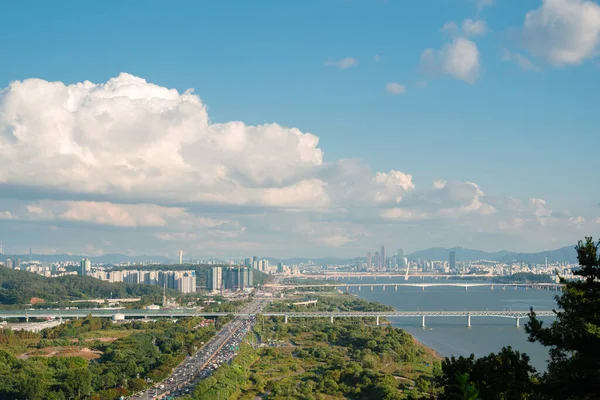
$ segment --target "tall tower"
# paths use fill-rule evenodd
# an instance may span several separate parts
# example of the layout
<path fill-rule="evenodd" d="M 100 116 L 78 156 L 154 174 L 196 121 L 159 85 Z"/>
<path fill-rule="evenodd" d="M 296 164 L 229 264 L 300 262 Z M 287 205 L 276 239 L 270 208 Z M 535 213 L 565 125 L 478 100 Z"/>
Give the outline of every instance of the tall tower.
<path fill-rule="evenodd" d="M 400 268 L 404 267 L 404 253 L 402 248 L 400 248 L 398 249 L 397 260 L 397 264 L 398 268 Z"/>
<path fill-rule="evenodd" d="M 181 250 L 179 250 L 179 263 L 180 265 L 183 264 L 183 251 Z"/>
<path fill-rule="evenodd" d="M 450 251 L 449 256 L 449 261 L 450 269 L 453 270 L 456 268 L 456 256 L 455 251 Z"/>
<path fill-rule="evenodd" d="M 386 267 L 386 261 L 385 248 L 383 244 L 381 247 L 381 263 L 380 269 L 384 270 Z"/>
<path fill-rule="evenodd" d="M 372 266 L 372 261 L 371 252 L 367 252 L 367 269 L 370 270 Z"/>

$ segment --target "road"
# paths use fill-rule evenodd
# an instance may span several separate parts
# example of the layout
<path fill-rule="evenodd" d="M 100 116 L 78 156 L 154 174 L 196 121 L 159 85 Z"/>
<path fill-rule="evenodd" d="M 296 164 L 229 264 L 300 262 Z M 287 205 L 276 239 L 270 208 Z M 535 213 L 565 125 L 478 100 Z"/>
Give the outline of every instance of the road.
<path fill-rule="evenodd" d="M 252 329 L 256 321 L 256 315 L 244 315 L 236 317 L 228 323 L 195 354 L 186 358 L 172 373 L 169 377 L 162 382 L 155 385 L 151 388 L 130 397 L 131 400 L 162 399 L 170 397 L 176 398 L 187 394 L 191 394 L 197 382 L 211 375 L 217 367 L 235 358 L 237 349 L 248 331 Z M 262 311 L 268 301 L 264 299 L 255 299 L 239 312 L 243 313 L 254 314 Z"/>

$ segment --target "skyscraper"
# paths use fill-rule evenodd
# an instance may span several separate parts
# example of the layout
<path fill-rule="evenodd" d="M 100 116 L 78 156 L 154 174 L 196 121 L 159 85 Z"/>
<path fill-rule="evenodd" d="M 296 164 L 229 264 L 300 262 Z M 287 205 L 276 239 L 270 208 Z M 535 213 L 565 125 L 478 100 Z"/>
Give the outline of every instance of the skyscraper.
<path fill-rule="evenodd" d="M 449 261 L 450 269 L 453 270 L 456 268 L 456 262 L 455 251 L 450 251 L 449 256 Z"/>
<path fill-rule="evenodd" d="M 217 291 L 221 290 L 223 277 L 222 276 L 222 267 L 211 267 L 207 272 L 207 289 L 211 291 Z"/>
<path fill-rule="evenodd" d="M 370 270 L 372 266 L 372 261 L 371 252 L 367 252 L 367 269 Z"/>
<path fill-rule="evenodd" d="M 400 268 L 404 267 L 404 253 L 402 248 L 400 248 L 398 249 L 397 260 L 397 264 L 398 268 Z"/>
<path fill-rule="evenodd" d="M 6 261 L 6 267 L 10 269 L 13 269 L 13 260 L 9 258 L 7 258 Z"/>
<path fill-rule="evenodd" d="M 88 275 L 91 271 L 91 262 L 89 259 L 85 258 L 83 259 L 82 259 L 80 263 L 81 271 L 81 275 Z"/>
<path fill-rule="evenodd" d="M 386 267 L 386 261 L 385 248 L 383 244 L 381 247 L 381 260 L 380 265 L 381 263 L 381 269 L 385 269 Z"/>
<path fill-rule="evenodd" d="M 375 252 L 374 260 L 374 264 L 377 269 L 381 268 L 380 267 L 380 256 L 379 252 Z"/>

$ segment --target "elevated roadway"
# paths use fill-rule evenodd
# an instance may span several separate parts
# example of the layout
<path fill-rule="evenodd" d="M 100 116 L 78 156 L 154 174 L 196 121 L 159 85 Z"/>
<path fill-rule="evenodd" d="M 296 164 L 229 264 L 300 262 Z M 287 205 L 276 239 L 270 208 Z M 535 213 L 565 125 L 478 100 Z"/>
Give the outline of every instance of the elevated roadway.
<path fill-rule="evenodd" d="M 370 317 L 375 318 L 378 325 L 380 317 L 394 318 L 407 317 L 420 317 L 424 327 L 426 317 L 465 317 L 467 321 L 467 326 L 471 326 L 471 317 L 487 317 L 510 318 L 515 319 L 517 327 L 521 318 L 525 318 L 528 314 L 528 310 L 466 310 L 464 311 L 383 311 L 373 312 L 369 311 L 361 312 L 265 312 L 260 314 L 270 317 L 283 317 L 286 324 L 290 318 L 328 318 L 333 322 L 334 318 L 361 318 Z M 248 317 L 259 314 L 255 312 L 225 313 L 214 312 L 210 313 L 202 313 L 195 309 L 149 310 L 81 309 L 77 310 L 0 310 L 0 318 L 44 318 L 48 319 L 79 318 L 91 315 L 95 317 L 112 317 L 116 314 L 120 314 L 126 318 L 151 318 L 164 317 L 171 318 L 197 316 L 206 318 L 233 315 L 237 317 Z M 555 317 L 554 311 L 548 310 L 535 311 L 538 316 L 545 317 Z"/>

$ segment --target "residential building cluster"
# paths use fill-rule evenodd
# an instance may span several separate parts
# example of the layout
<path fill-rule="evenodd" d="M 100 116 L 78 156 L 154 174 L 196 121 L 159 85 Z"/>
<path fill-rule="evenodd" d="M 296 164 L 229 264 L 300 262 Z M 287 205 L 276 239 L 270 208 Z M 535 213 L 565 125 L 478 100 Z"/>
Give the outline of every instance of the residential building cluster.
<path fill-rule="evenodd" d="M 223 290 L 244 291 L 251 289 L 254 283 L 253 275 L 254 275 L 253 268 L 237 266 L 238 267 L 211 267 L 207 272 L 207 290 L 214 292 L 222 292 Z"/>
<path fill-rule="evenodd" d="M 132 270 L 108 271 L 99 269 L 93 272 L 87 273 L 87 275 L 108 282 L 121 282 L 131 284 L 143 284 L 163 287 L 176 290 L 181 293 L 196 293 L 196 272 L 192 270 L 186 271 L 171 271 L 149 270 Z"/>

